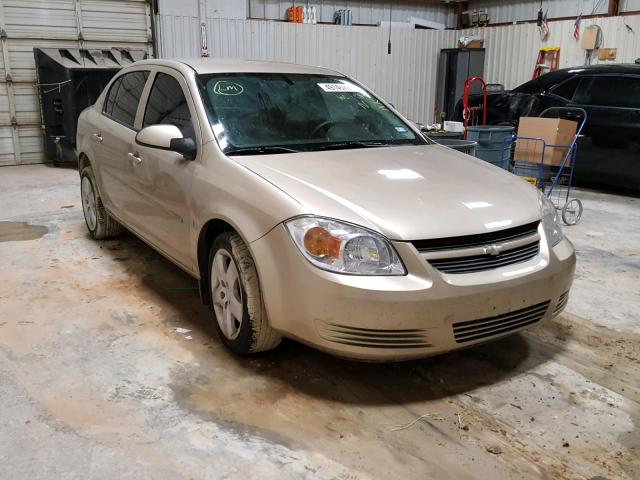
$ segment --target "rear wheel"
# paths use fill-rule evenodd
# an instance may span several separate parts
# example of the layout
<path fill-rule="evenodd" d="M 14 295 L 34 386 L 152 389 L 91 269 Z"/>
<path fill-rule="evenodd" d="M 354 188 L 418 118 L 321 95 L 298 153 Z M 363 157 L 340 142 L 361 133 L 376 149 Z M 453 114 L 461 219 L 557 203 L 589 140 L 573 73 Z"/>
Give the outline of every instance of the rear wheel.
<path fill-rule="evenodd" d="M 246 245 L 236 233 L 226 232 L 215 239 L 211 250 L 209 264 L 211 297 L 213 313 L 219 335 L 228 348 L 235 353 L 244 355 L 273 349 L 280 343 L 281 337 L 269 324 L 264 307 L 260 290 L 257 273 L 253 259 Z"/>
<path fill-rule="evenodd" d="M 90 234 L 95 239 L 106 239 L 115 237 L 122 233 L 123 227 L 105 211 L 98 191 L 96 185 L 95 177 L 91 167 L 87 166 L 81 171 L 81 195 L 82 205 L 85 221 Z"/>

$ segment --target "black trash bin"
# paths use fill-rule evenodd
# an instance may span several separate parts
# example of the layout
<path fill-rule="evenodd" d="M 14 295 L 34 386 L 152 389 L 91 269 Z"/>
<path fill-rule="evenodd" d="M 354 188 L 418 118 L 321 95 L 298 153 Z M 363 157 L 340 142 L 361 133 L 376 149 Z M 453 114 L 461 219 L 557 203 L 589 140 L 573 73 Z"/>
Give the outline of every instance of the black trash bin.
<path fill-rule="evenodd" d="M 34 53 L 38 82 L 38 89 L 44 133 L 45 154 L 47 159 L 57 162 L 76 161 L 75 144 L 77 121 L 80 114 L 85 108 L 93 104 L 113 76 L 122 68 L 147 57 L 147 53 L 143 50 L 116 49 L 104 50 L 60 48 L 34 48 Z"/>
<path fill-rule="evenodd" d="M 437 144 L 445 146 L 472 156 L 476 155 L 477 142 L 472 141 L 455 139 L 444 138 L 442 139 L 433 139 Z"/>

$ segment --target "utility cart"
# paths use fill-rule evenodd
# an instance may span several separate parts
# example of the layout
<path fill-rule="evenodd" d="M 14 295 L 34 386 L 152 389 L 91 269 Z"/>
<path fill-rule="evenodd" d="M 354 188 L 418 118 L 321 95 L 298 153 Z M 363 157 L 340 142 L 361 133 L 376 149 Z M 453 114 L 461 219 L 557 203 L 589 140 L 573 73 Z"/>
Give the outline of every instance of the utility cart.
<path fill-rule="evenodd" d="M 551 144 L 539 137 L 517 136 L 505 138 L 502 153 L 504 162 L 509 162 L 507 155 L 512 155 L 513 160 L 510 166 L 511 172 L 523 178 L 541 190 L 550 199 L 561 214 L 561 218 L 566 225 L 574 225 L 579 222 L 583 211 L 582 202 L 577 198 L 571 198 L 571 189 L 576 159 L 577 141 L 583 130 L 587 119 L 587 114 L 585 110 L 580 108 L 560 107 L 552 107 L 543 111 L 538 117 L 575 121 L 577 124 L 575 134 L 566 138 L 566 142 L 559 144 Z M 513 142 L 510 147 L 507 142 Z"/>

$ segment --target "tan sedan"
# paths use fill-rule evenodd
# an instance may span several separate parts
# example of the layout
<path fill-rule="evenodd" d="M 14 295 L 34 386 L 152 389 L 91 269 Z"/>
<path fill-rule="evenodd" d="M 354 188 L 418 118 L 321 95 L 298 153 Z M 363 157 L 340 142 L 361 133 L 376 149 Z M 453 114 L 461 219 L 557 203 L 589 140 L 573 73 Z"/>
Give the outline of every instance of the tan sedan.
<path fill-rule="evenodd" d="M 126 228 L 199 280 L 201 300 L 210 306 L 222 340 L 235 353 L 246 354 L 272 349 L 286 336 L 338 355 L 373 360 L 397 360 L 431 355 L 502 337 L 560 313 L 567 301 L 575 266 L 574 246 L 563 236 L 553 205 L 525 181 L 477 159 L 431 143 L 390 106 L 355 80 L 330 70 L 289 64 L 201 60 L 169 61 L 147 59 L 121 71 L 109 84 L 95 104 L 80 115 L 77 142 L 82 199 L 87 226 L 94 239 L 110 238 Z"/>

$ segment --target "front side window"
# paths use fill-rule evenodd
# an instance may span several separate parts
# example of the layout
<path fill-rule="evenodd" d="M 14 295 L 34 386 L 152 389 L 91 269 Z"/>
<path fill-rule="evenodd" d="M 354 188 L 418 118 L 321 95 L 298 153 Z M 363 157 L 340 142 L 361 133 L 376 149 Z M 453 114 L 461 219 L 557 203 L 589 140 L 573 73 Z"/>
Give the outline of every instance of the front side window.
<path fill-rule="evenodd" d="M 570 101 L 573 99 L 577 87 L 580 82 L 580 77 L 575 76 L 555 87 L 551 92 L 555 95 L 559 96 L 566 99 Z"/>
<path fill-rule="evenodd" d="M 143 123 L 143 127 L 155 124 L 169 124 L 177 126 L 180 130 L 185 138 L 191 138 L 195 140 L 194 128 L 188 104 L 183 91 L 179 83 L 173 76 L 162 73 L 158 73 L 153 83 L 145 111 Z"/>
<path fill-rule="evenodd" d="M 134 128 L 135 117 L 142 92 L 149 74 L 147 71 L 134 71 L 126 74 L 117 79 L 112 86 L 105 102 L 104 113 L 120 123 L 131 128 Z"/>
<path fill-rule="evenodd" d="M 603 106 L 623 108 L 640 108 L 640 77 L 608 76 L 590 76 L 582 78 L 575 95 L 574 101 L 580 104 L 594 106 Z"/>
<path fill-rule="evenodd" d="M 228 154 L 246 152 L 262 149 L 266 152 L 309 151 L 337 148 L 354 148 L 373 146 L 423 144 L 428 143 L 404 123 L 400 118 L 369 92 L 347 78 L 327 75 L 258 73 L 252 74 L 220 74 L 200 75 L 201 94 L 208 111 L 213 130 L 223 151 Z"/>

